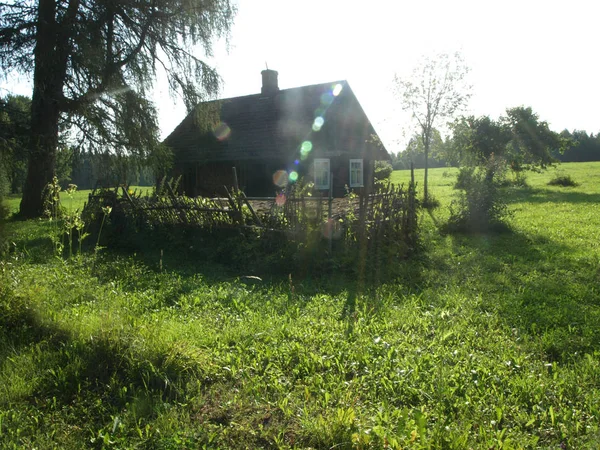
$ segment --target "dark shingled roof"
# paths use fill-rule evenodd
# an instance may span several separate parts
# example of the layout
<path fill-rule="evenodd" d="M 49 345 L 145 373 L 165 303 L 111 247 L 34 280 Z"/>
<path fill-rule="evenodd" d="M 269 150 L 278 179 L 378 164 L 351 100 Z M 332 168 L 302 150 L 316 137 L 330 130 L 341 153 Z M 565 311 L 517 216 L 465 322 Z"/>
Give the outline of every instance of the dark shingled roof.
<path fill-rule="evenodd" d="M 387 152 L 364 143 L 375 132 L 346 80 L 326 83 L 281 90 L 271 95 L 258 94 L 200 103 L 166 139 L 165 143 L 175 151 L 176 161 L 180 163 L 198 161 L 224 161 L 266 159 L 293 159 L 298 156 L 302 141 L 309 140 L 313 143 L 314 155 L 324 155 L 341 150 L 364 158 L 369 151 L 371 159 L 389 159 Z M 199 126 L 212 110 L 212 122 L 216 124 L 211 128 Z M 315 117 L 323 117 L 324 123 L 321 129 L 314 129 Z"/>

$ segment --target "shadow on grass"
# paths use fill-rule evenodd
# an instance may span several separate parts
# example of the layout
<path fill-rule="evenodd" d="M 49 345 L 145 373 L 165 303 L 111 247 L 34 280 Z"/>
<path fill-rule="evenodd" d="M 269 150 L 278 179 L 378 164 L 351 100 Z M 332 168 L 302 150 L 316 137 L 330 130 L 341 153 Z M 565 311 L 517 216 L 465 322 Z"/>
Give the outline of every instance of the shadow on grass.
<path fill-rule="evenodd" d="M 572 203 L 576 204 L 585 203 L 600 203 L 600 194 L 589 194 L 577 191 L 570 187 L 561 188 L 561 190 L 553 190 L 549 189 L 524 187 L 525 188 L 515 188 L 511 190 L 511 195 L 505 199 L 510 203 L 526 202 L 533 203 Z"/>
<path fill-rule="evenodd" d="M 133 258 L 155 273 L 170 272 L 188 280 L 198 276 L 210 284 L 238 281 L 254 288 L 268 291 L 272 288 L 289 289 L 291 278 L 294 292 L 302 297 L 322 293 L 336 295 L 353 290 L 360 292 L 372 291 L 382 284 L 392 282 L 414 288 L 422 282 L 422 276 L 415 259 L 402 253 L 403 249 L 399 245 L 397 251 L 382 244 L 373 246 L 365 256 L 358 258 L 358 251 L 346 250 L 341 243 L 334 242 L 331 253 L 325 252 L 328 243 L 324 240 L 308 245 L 295 243 L 284 238 L 266 239 L 242 236 L 238 230 L 220 230 L 214 235 L 202 235 L 192 229 L 178 235 L 158 232 L 139 234 L 126 241 L 107 236 L 106 242 L 111 251 L 105 250 L 107 264 L 116 254 L 121 258 Z M 124 275 L 123 270 L 115 268 L 109 275 L 108 279 Z"/>
<path fill-rule="evenodd" d="M 491 307 L 504 317 L 509 325 L 531 336 L 535 336 L 548 360 L 566 361 L 574 357 L 600 350 L 600 263 L 597 258 L 575 259 L 569 257 L 570 251 L 569 247 L 540 236 L 530 236 L 515 232 L 496 235 L 457 235 L 453 237 L 453 272 L 454 283 L 465 285 L 480 293 L 486 301 L 486 307 Z"/>
<path fill-rule="evenodd" d="M 35 263 L 43 263 L 47 262 L 54 257 L 54 249 L 51 237 L 55 225 L 46 220 L 33 221 L 31 220 L 26 221 L 14 217 L 5 223 L 6 227 L 6 238 L 9 243 L 9 252 L 26 255 Z"/>
<path fill-rule="evenodd" d="M 213 383 L 217 378 L 216 374 L 211 374 L 196 360 L 194 352 L 186 353 L 185 346 L 175 346 L 171 348 L 145 348 L 138 345 L 133 337 L 122 330 L 103 330 L 101 335 L 80 336 L 43 317 L 21 299 L 17 298 L 9 299 L 3 297 L 0 309 L 4 305 L 11 305 L 11 315 L 0 318 L 0 343 L 9 350 L 12 357 L 29 354 L 34 351 L 31 379 L 35 381 L 34 390 L 19 399 L 39 405 L 48 399 L 64 406 L 82 400 L 101 397 L 102 402 L 95 402 L 99 412 L 105 413 L 112 408 L 122 408 L 141 397 L 145 400 L 173 401 L 182 395 L 187 381 L 197 379 L 205 387 Z M 7 365 L 3 370 L 9 370 Z"/>

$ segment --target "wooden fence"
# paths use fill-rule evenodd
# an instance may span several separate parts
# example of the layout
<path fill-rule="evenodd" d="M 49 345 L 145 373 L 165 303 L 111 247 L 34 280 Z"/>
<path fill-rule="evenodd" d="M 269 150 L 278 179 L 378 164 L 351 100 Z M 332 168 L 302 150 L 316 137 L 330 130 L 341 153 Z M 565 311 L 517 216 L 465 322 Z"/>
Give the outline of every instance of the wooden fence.
<path fill-rule="evenodd" d="M 380 241 L 384 239 L 399 239 L 413 243 L 416 238 L 416 198 L 413 182 L 408 187 L 389 185 L 381 187 L 371 194 L 351 195 L 342 199 L 325 198 L 317 192 L 310 196 L 291 188 L 275 197 L 265 198 L 247 198 L 242 191 L 227 190 L 227 196 L 222 198 L 191 198 L 178 195 L 168 182 L 160 194 L 146 195 L 121 187 L 113 189 L 94 190 L 90 195 L 84 211 L 88 212 L 85 217 L 99 216 L 102 206 L 112 206 L 111 220 L 116 226 L 138 231 L 166 227 L 193 227 L 200 231 L 218 228 L 252 228 L 285 233 L 293 237 L 303 236 L 312 231 L 319 231 L 331 243 L 332 239 L 348 239 L 355 240 L 365 238 Z"/>

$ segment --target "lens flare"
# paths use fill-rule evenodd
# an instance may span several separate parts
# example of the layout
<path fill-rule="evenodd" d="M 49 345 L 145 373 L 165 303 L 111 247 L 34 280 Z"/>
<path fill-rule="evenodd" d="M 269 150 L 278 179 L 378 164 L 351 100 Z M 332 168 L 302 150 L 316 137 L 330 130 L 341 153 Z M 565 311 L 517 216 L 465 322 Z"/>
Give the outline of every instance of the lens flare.
<path fill-rule="evenodd" d="M 334 97 L 332 93 L 330 92 L 326 92 L 321 95 L 321 104 L 327 106 L 331 105 L 331 104 L 333 101 Z"/>
<path fill-rule="evenodd" d="M 312 127 L 313 131 L 318 132 L 322 127 L 324 123 L 324 118 L 321 116 L 317 116 L 314 121 Z"/>
<path fill-rule="evenodd" d="M 220 122 L 220 123 L 216 125 L 213 129 L 213 133 L 218 141 L 223 141 L 227 139 L 228 139 L 231 133 L 231 130 L 229 126 L 224 122 Z"/>
<path fill-rule="evenodd" d="M 315 117 L 320 116 L 324 116 L 325 112 L 326 112 L 326 108 L 325 108 L 321 106 L 316 109 L 315 109 L 314 113 Z"/>
<path fill-rule="evenodd" d="M 298 178 L 298 173 L 296 171 L 292 171 L 289 175 L 289 181 L 294 182 L 296 182 Z"/>
<path fill-rule="evenodd" d="M 278 194 L 276 197 L 275 202 L 277 206 L 284 206 L 286 202 L 286 196 L 283 194 Z"/>
<path fill-rule="evenodd" d="M 295 165 L 299 165 L 300 164 L 300 160 L 298 159 L 297 158 L 294 162 Z"/>
<path fill-rule="evenodd" d="M 306 156 L 309 154 L 312 149 L 313 146 L 311 141 L 304 141 L 301 145 L 300 151 L 301 155 Z"/>
<path fill-rule="evenodd" d="M 341 224 L 337 221 L 333 219 L 328 219 L 327 222 L 323 223 L 321 227 L 321 232 L 323 237 L 329 239 L 340 239 L 342 235 L 343 231 Z"/>
<path fill-rule="evenodd" d="M 337 83 L 333 88 L 332 93 L 334 97 L 337 97 L 341 92 L 343 88 L 343 87 L 341 84 Z"/>
<path fill-rule="evenodd" d="M 288 181 L 288 175 L 286 171 L 284 170 L 277 170 L 273 175 L 273 183 L 279 187 L 284 187 L 287 185 Z"/>

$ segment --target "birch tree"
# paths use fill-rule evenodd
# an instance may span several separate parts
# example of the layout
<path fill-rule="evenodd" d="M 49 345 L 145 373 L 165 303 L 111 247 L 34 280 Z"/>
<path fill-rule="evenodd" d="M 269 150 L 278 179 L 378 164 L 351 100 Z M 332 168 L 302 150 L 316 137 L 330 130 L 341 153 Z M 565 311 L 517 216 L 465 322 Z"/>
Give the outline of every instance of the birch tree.
<path fill-rule="evenodd" d="M 418 132 L 425 154 L 424 197 L 425 204 L 428 200 L 428 161 L 433 135 L 433 130 L 442 128 L 454 115 L 465 107 L 471 95 L 471 88 L 466 79 L 469 69 L 461 55 L 457 53 L 451 55 L 442 53 L 432 57 L 424 57 L 413 70 L 411 75 L 404 78 L 396 75 L 394 79 L 396 94 L 402 103 L 402 109 L 410 113 Z"/>

